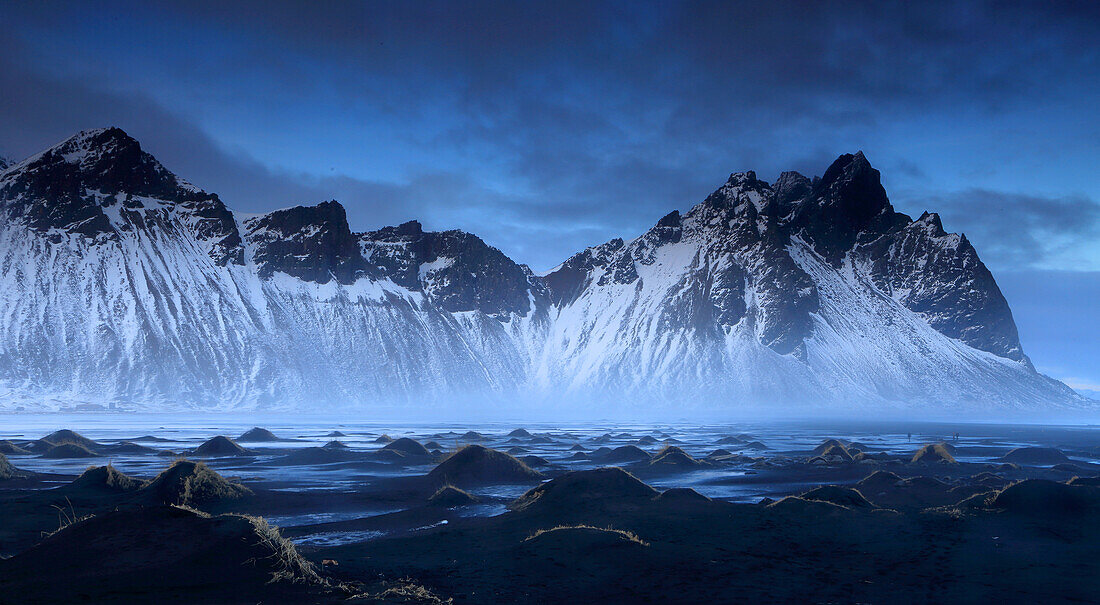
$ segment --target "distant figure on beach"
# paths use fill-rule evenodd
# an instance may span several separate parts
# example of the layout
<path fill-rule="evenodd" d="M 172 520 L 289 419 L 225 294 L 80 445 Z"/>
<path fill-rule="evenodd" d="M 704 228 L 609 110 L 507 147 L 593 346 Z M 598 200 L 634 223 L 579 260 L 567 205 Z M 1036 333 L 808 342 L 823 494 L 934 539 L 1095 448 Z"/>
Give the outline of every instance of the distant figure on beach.
<path fill-rule="evenodd" d="M 909 442 L 913 441 L 912 440 L 912 436 L 911 432 L 906 434 Z"/>

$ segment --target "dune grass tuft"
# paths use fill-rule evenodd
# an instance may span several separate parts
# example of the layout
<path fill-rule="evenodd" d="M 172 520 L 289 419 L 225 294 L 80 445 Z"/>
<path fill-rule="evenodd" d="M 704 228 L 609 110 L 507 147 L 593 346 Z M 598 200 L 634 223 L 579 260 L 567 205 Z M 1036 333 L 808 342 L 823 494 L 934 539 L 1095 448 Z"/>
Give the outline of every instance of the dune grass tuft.
<path fill-rule="evenodd" d="M 649 543 L 643 540 L 636 534 L 628 530 L 622 530 L 609 527 L 600 527 L 584 524 L 578 524 L 576 525 L 561 525 L 547 529 L 539 529 L 524 540 L 526 542 L 533 540 L 541 536 L 557 531 L 580 530 L 587 530 L 612 533 L 622 537 L 631 542 L 648 547 Z"/>

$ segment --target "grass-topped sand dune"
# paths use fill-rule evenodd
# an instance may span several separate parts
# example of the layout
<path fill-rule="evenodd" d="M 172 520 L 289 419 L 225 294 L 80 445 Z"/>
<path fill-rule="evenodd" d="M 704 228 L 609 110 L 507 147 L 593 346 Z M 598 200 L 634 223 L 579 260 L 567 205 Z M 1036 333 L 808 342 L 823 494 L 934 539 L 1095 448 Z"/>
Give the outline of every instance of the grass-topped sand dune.
<path fill-rule="evenodd" d="M 937 440 L 887 448 L 871 435 L 819 439 L 787 449 L 748 433 L 719 435 L 703 443 L 675 438 L 665 431 L 610 431 L 585 437 L 565 431 L 473 430 L 420 434 L 325 430 L 309 436 L 257 428 L 237 433 L 253 450 L 223 436 L 193 438 L 184 448 L 154 436 L 96 441 L 66 429 L 35 439 L 7 439 L 0 469 L 0 595 L 19 595 L 19 602 L 212 603 L 380 602 L 385 603 L 686 603 L 737 602 L 1089 602 L 1100 588 L 1100 564 L 1094 554 L 1100 539 L 1100 470 L 1081 445 L 1008 447 Z M 768 496 L 735 503 L 719 495 L 722 489 L 763 490 Z M 49 457 L 58 447 L 90 453 L 90 460 Z"/>

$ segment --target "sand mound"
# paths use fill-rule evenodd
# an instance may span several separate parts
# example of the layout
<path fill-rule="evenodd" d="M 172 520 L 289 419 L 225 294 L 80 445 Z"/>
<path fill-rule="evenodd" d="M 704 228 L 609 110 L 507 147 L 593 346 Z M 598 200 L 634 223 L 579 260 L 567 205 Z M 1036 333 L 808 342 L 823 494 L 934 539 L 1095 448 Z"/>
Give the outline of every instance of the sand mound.
<path fill-rule="evenodd" d="M 533 468 L 540 467 L 545 467 L 550 465 L 550 462 L 544 458 L 536 455 L 528 455 L 517 458 L 528 466 Z"/>
<path fill-rule="evenodd" d="M 834 439 L 827 439 L 814 448 L 812 452 L 814 456 L 822 456 L 824 453 L 832 448 L 838 448 L 847 453 L 847 447 L 840 440 Z"/>
<path fill-rule="evenodd" d="M 476 445 L 467 445 L 450 456 L 428 473 L 427 478 L 436 485 L 451 484 L 459 486 L 500 483 L 524 483 L 539 479 L 542 475 L 521 461 L 506 453 Z"/>
<path fill-rule="evenodd" d="M 717 440 L 715 444 L 724 445 L 732 445 L 744 443 L 744 440 L 734 436 L 726 436 Z"/>
<path fill-rule="evenodd" d="M 21 478 L 29 476 L 30 473 L 17 468 L 10 463 L 4 454 L 0 453 L 0 480 L 9 480 L 15 478 Z"/>
<path fill-rule="evenodd" d="M 124 441 L 117 444 L 103 447 L 104 451 L 114 454 L 155 454 L 159 450 L 128 441 Z"/>
<path fill-rule="evenodd" d="M 374 443 L 385 444 L 392 442 L 394 439 L 387 434 L 383 434 L 373 440 Z"/>
<path fill-rule="evenodd" d="M 752 441 L 742 445 L 743 449 L 762 451 L 771 449 L 769 447 L 761 442 L 757 441 Z"/>
<path fill-rule="evenodd" d="M 919 476 L 903 479 L 893 473 L 878 471 L 857 483 L 858 491 L 877 506 L 902 511 L 916 511 L 931 507 L 950 505 L 978 491 L 989 491 L 988 487 L 979 485 L 955 486 L 939 481 L 933 477 Z"/>
<path fill-rule="evenodd" d="M 1059 463 L 1050 467 L 1050 470 L 1066 473 L 1079 474 L 1088 472 L 1086 468 L 1072 463 Z"/>
<path fill-rule="evenodd" d="M 29 451 L 16 445 L 10 441 L 6 440 L 0 440 L 0 454 L 14 454 L 18 455 L 23 454 L 29 454 Z"/>
<path fill-rule="evenodd" d="M 837 459 L 849 462 L 853 460 L 853 456 L 849 450 L 843 446 L 838 444 L 830 444 L 820 455 L 820 457 L 829 460 L 835 460 Z"/>
<path fill-rule="evenodd" d="M 429 450 L 442 450 L 443 446 L 436 441 L 430 441 L 423 446 Z"/>
<path fill-rule="evenodd" d="M 142 436 L 130 439 L 127 441 L 138 442 L 167 442 L 171 440 L 159 437 L 151 435 Z"/>
<path fill-rule="evenodd" d="M 847 510 L 846 507 L 822 500 L 809 500 L 796 496 L 789 496 L 766 505 L 767 509 L 790 515 L 801 520 L 807 520 Z"/>
<path fill-rule="evenodd" d="M 935 463 L 956 463 L 955 458 L 949 450 L 946 444 L 940 443 L 935 444 L 927 444 L 917 451 L 911 459 L 911 463 L 922 463 L 926 464 Z"/>
<path fill-rule="evenodd" d="M 653 445 L 658 443 L 658 440 L 652 436 L 646 435 L 637 440 L 635 444 L 642 445 Z"/>
<path fill-rule="evenodd" d="M 509 437 L 530 437 L 533 435 L 526 430 L 522 428 L 517 428 L 506 435 Z"/>
<path fill-rule="evenodd" d="M 331 431 L 331 432 L 323 436 L 325 437 L 332 438 L 337 438 L 344 437 L 348 436 L 340 431 Z"/>
<path fill-rule="evenodd" d="M 574 460 L 589 460 L 590 456 L 585 452 L 575 452 L 567 459 Z"/>
<path fill-rule="evenodd" d="M 652 499 L 659 495 L 657 491 L 621 468 L 610 467 L 591 470 L 571 472 L 531 489 L 511 504 L 510 508 L 517 511 L 580 510 L 597 503 L 612 500 Z"/>
<path fill-rule="evenodd" d="M 584 525 L 561 526 L 536 532 L 525 540 L 524 547 L 546 556 L 567 558 L 571 561 L 576 561 L 578 557 L 589 558 L 603 558 L 609 556 L 629 556 L 637 549 L 643 549 L 650 545 L 631 532 L 606 528 L 600 528 Z"/>
<path fill-rule="evenodd" d="M 571 451 L 587 451 L 587 448 L 579 444 L 575 444 L 568 449 Z"/>
<path fill-rule="evenodd" d="M 282 440 L 270 431 L 266 429 L 258 427 L 254 427 L 242 434 L 237 440 L 239 442 L 277 442 Z"/>
<path fill-rule="evenodd" d="M 377 451 L 369 453 L 368 455 L 372 460 L 382 462 L 403 464 L 407 462 L 410 457 L 402 452 L 395 450 L 381 449 Z"/>
<path fill-rule="evenodd" d="M 179 460 L 152 480 L 140 491 L 158 503 L 178 505 L 195 505 L 212 503 L 227 500 L 235 500 L 251 494 L 251 490 L 228 480 L 202 463 L 185 460 Z"/>
<path fill-rule="evenodd" d="M 649 463 L 649 467 L 653 469 L 674 470 L 693 470 L 709 465 L 690 456 L 680 448 L 676 446 L 666 446 L 656 454 Z"/>
<path fill-rule="evenodd" d="M 900 476 L 892 472 L 879 470 L 872 473 L 857 483 L 857 486 L 872 490 L 883 489 L 896 486 L 902 479 Z"/>
<path fill-rule="evenodd" d="M 716 449 L 707 456 L 709 458 L 718 458 L 727 456 L 731 456 L 734 454 L 730 450 L 722 448 Z"/>
<path fill-rule="evenodd" d="M 800 495 L 800 498 L 811 501 L 827 502 L 848 508 L 873 508 L 873 505 L 856 489 L 839 486 L 830 485 L 816 488 Z"/>
<path fill-rule="evenodd" d="M 1090 512 L 1100 509 L 1100 488 L 1081 485 L 1073 485 L 1038 479 L 1029 479 L 1012 484 L 1000 491 L 989 503 L 990 508 L 1004 509 L 1014 513 L 1043 515 L 1058 514 L 1076 514 Z"/>
<path fill-rule="evenodd" d="M 552 444 L 556 442 L 552 438 L 545 436 L 538 436 L 530 439 L 530 444 Z"/>
<path fill-rule="evenodd" d="M 348 449 L 347 445 L 338 440 L 333 440 L 320 447 L 324 449 L 333 450 L 339 450 Z"/>
<path fill-rule="evenodd" d="M 658 501 L 672 503 L 703 502 L 710 502 L 712 499 L 690 488 L 671 488 L 662 492 L 657 498 Z"/>
<path fill-rule="evenodd" d="M 433 506 L 451 508 L 476 503 L 480 500 L 462 489 L 449 485 L 444 485 L 428 499 L 428 505 Z"/>
<path fill-rule="evenodd" d="M 1100 487 L 1100 477 L 1074 477 L 1067 482 L 1068 485 L 1081 486 Z"/>
<path fill-rule="evenodd" d="M 1051 465 L 1070 462 L 1070 459 L 1061 451 L 1055 448 L 1043 447 L 1022 447 L 1014 449 L 1003 456 L 999 460 L 1010 463 L 1030 465 Z"/>
<path fill-rule="evenodd" d="M 601 462 L 613 464 L 634 462 L 647 461 L 651 459 L 651 454 L 634 445 L 624 445 L 613 449 L 598 456 L 596 452 L 592 452 L 593 459 L 599 459 Z"/>
<path fill-rule="evenodd" d="M 459 439 L 465 441 L 469 442 L 474 441 L 482 441 L 487 440 L 485 436 L 475 431 L 468 431 L 460 436 Z"/>
<path fill-rule="evenodd" d="M 309 562 L 302 558 L 292 545 L 261 519 L 235 515 L 210 516 L 195 510 L 165 506 L 106 512 L 68 526 L 5 563 L 5 574 L 13 584 L 5 587 L 9 593 L 31 602 L 147 602 L 200 603 L 317 602 L 323 593 L 331 591 Z"/>
<path fill-rule="evenodd" d="M 84 458 L 96 457 L 98 455 L 87 448 L 75 443 L 66 443 L 51 447 L 42 454 L 42 458 L 59 459 Z"/>
<path fill-rule="evenodd" d="M 514 455 L 518 455 L 525 454 L 529 452 L 526 448 L 518 446 L 514 446 L 507 449 L 507 453 Z"/>
<path fill-rule="evenodd" d="M 430 452 L 425 446 L 414 440 L 409 438 L 400 438 L 391 442 L 381 449 L 395 451 L 407 456 L 422 457 L 426 457 L 430 456 Z"/>
<path fill-rule="evenodd" d="M 126 475 L 110 465 L 95 467 L 90 467 L 68 486 L 76 489 L 112 492 L 126 492 L 135 491 L 145 486 L 146 482 Z"/>
<path fill-rule="evenodd" d="M 247 450 L 225 436 L 215 436 L 202 444 L 194 450 L 193 455 L 200 456 L 216 457 L 225 456 L 235 456 L 249 453 Z"/>
<path fill-rule="evenodd" d="M 71 430 L 66 429 L 62 429 L 43 437 L 38 441 L 54 446 L 70 444 L 74 444 L 93 451 L 99 448 L 100 444 L 77 433 Z"/>

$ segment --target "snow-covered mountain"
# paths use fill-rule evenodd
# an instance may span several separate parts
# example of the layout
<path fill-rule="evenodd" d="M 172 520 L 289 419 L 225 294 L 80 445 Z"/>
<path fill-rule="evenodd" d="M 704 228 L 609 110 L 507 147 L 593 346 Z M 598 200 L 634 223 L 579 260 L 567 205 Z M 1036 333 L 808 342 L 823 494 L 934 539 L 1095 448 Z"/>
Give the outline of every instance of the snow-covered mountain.
<path fill-rule="evenodd" d="M 785 172 L 773 185 L 741 172 L 683 216 L 674 211 L 632 242 L 617 239 L 576 254 L 547 275 L 538 276 L 473 235 L 459 231 L 425 232 L 416 221 L 367 233 L 353 233 L 337 201 L 247 216 L 233 214 L 222 201 L 173 175 L 120 129 L 90 130 L 0 171 L 0 408 L 55 408 L 89 404 L 144 408 L 367 408 L 382 403 L 418 407 L 479 398 L 551 404 L 582 401 L 608 408 L 643 405 L 720 408 L 813 406 L 836 407 L 1038 408 L 1088 406 L 1063 384 L 1038 374 L 1022 351 L 1007 301 L 965 237 L 946 233 L 934 213 L 915 220 L 893 211 L 875 171 L 861 154 L 842 156 L 818 179 Z"/>

